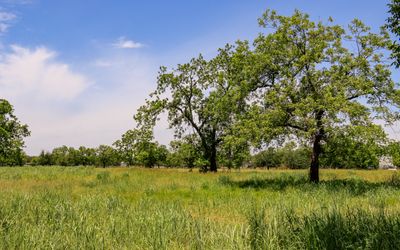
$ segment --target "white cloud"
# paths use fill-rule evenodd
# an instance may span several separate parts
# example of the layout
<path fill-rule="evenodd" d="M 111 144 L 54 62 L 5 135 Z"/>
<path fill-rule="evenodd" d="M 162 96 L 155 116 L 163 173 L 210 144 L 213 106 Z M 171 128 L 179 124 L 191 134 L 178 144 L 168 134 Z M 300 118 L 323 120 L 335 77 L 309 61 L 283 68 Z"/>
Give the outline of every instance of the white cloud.
<path fill-rule="evenodd" d="M 16 15 L 10 12 L 2 11 L 0 11 L 0 33 L 5 33 L 8 29 L 11 24 L 11 23 L 15 18 L 16 20 Z"/>
<path fill-rule="evenodd" d="M 24 92 L 7 99 L 14 105 L 17 117 L 24 123 L 28 124 L 32 135 L 26 139 L 26 150 L 28 154 L 38 154 L 42 149 L 49 150 L 62 145 L 77 147 L 81 145 L 92 147 L 96 147 L 101 144 L 111 144 L 116 140 L 127 130 L 135 126 L 133 115 L 139 106 L 143 104 L 149 93 L 155 88 L 158 65 L 151 57 L 138 55 L 133 51 L 122 53 L 111 50 L 101 52 L 96 59 L 81 62 L 75 66 L 84 71 L 84 75 L 94 80 L 95 84 L 91 84 L 88 88 L 72 101 L 60 102 L 49 98 L 37 100 L 30 95 Z M 160 142 L 167 143 L 173 137 L 163 128 L 157 128 L 155 132 Z M 52 58 L 55 54 L 48 53 L 36 52 L 44 58 Z M 32 78 L 30 71 L 39 71 L 26 69 L 20 71 L 27 75 L 26 78 Z M 2 96 L 5 89 L 4 82 L 0 80 L 0 92 Z M 22 91 L 31 85 L 21 85 L 17 88 Z M 35 60 L 38 61 L 49 61 L 47 59 Z M 0 70 L 0 76 L 5 72 Z M 25 78 L 22 82 L 26 82 Z"/>
<path fill-rule="evenodd" d="M 133 115 L 139 106 L 143 104 L 149 93 L 155 88 L 157 71 L 159 63 L 149 56 L 140 55 L 133 51 L 125 51 L 121 53 L 115 50 L 101 51 L 96 59 L 82 60 L 74 64 L 74 68 L 80 68 L 80 74 L 73 71 L 69 65 L 59 60 L 55 52 L 43 47 L 32 49 L 25 48 L 18 46 L 12 46 L 12 50 L 6 54 L 0 55 L 0 97 L 9 100 L 15 109 L 15 113 L 20 121 L 28 125 L 32 133 L 30 137 L 26 138 L 26 153 L 33 155 L 39 154 L 42 149 L 49 150 L 62 145 L 77 147 L 81 145 L 91 147 L 96 147 L 101 144 L 111 144 L 116 140 L 127 130 L 135 126 Z M 172 138 L 172 134 L 165 129 L 168 125 L 164 124 L 156 128 L 155 134 L 159 142 L 167 144 Z M 89 84 L 88 79 L 93 83 Z"/>
<path fill-rule="evenodd" d="M 86 77 L 71 70 L 68 64 L 56 61 L 56 53 L 44 47 L 37 48 L 32 50 L 15 45 L 12 45 L 10 53 L 4 55 L 0 61 L 0 92 L 4 95 L 14 98 L 14 97 L 36 99 L 66 100 L 70 100 L 76 97 L 81 93 L 89 86 L 89 82 Z"/>
<path fill-rule="evenodd" d="M 144 44 L 130 40 L 128 40 L 124 37 L 119 37 L 116 42 L 112 44 L 113 46 L 113 47 L 121 49 L 134 49 L 141 48 L 145 45 Z"/>

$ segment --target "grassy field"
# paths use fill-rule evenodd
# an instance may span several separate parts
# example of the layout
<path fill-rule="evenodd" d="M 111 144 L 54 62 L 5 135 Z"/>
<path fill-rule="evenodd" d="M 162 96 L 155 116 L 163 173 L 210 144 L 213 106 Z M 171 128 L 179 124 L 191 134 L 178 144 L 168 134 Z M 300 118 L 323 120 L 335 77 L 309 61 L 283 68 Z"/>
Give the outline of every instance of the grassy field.
<path fill-rule="evenodd" d="M 318 185 L 307 183 L 307 171 L 272 170 L 220 172 L 216 174 L 202 174 L 182 169 L 151 169 L 123 168 L 101 169 L 86 167 L 25 167 L 21 168 L 0 168 L 0 249 L 7 249 L 294 249 L 400 249 L 400 175 L 394 171 L 322 170 L 321 176 L 322 182 Z"/>

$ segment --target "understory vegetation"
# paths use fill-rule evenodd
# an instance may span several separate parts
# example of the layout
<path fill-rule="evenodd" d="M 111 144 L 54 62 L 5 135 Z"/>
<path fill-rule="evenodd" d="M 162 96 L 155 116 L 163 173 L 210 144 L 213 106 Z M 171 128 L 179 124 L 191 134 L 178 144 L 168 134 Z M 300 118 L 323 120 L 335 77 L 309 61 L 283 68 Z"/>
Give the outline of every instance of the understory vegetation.
<path fill-rule="evenodd" d="M 400 243 L 400 175 L 393 171 L 321 170 L 321 181 L 318 185 L 308 182 L 306 170 L 228 171 L 207 175 L 182 169 L 164 169 L 120 168 L 102 169 L 87 167 L 20 167 L 16 168 L 0 168 L 0 249 L 69 249 L 73 248 L 94 249 L 284 249 L 399 249 Z"/>

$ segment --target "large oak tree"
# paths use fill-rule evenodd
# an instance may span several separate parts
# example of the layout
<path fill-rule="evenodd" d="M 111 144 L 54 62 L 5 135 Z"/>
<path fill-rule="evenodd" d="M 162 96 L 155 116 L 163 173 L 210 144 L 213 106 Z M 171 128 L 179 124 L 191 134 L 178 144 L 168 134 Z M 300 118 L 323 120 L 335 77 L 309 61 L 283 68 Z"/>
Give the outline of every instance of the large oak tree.
<path fill-rule="evenodd" d="M 258 139 L 268 140 L 285 136 L 291 138 L 296 137 L 312 148 L 310 171 L 310 181 L 319 182 L 319 161 L 323 146 L 327 139 L 347 126 L 359 126 L 375 128 L 373 124 L 374 119 L 383 119 L 391 123 L 398 118 L 398 109 L 400 102 L 400 94 L 398 88 L 391 78 L 390 66 L 385 57 L 385 51 L 391 44 L 388 34 L 383 28 L 379 34 L 373 33 L 360 20 L 355 20 L 346 28 L 333 24 L 331 19 L 327 23 L 311 21 L 308 15 L 297 11 L 291 16 L 282 16 L 273 11 L 267 11 L 259 20 L 261 26 L 267 29 L 266 34 L 262 34 L 254 41 L 254 49 L 251 54 L 252 62 L 243 72 L 251 72 L 256 77 L 248 78 L 253 94 L 249 99 L 254 103 L 249 110 L 253 119 L 243 121 L 246 126 L 256 125 L 258 131 L 263 132 L 265 136 Z"/>

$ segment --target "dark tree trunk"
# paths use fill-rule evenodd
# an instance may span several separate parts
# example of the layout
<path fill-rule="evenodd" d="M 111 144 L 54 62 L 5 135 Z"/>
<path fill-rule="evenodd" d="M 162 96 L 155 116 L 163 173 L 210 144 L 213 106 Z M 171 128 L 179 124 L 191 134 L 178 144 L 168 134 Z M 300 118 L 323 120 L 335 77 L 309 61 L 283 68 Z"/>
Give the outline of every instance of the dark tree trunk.
<path fill-rule="evenodd" d="M 321 149 L 320 140 L 319 136 L 317 135 L 314 140 L 313 144 L 311 161 L 310 172 L 310 181 L 314 183 L 318 183 L 319 181 L 319 157 L 321 153 Z"/>
<path fill-rule="evenodd" d="M 217 172 L 217 158 L 216 145 L 212 145 L 210 151 L 211 149 L 209 161 L 210 165 L 210 169 L 208 169 L 212 172 Z"/>
<path fill-rule="evenodd" d="M 324 112 L 323 110 L 318 110 L 315 115 L 315 118 L 317 122 L 317 131 L 315 135 L 314 134 L 312 152 L 310 171 L 310 182 L 317 183 L 319 182 L 319 157 L 322 151 L 321 144 L 321 142 L 324 137 L 324 131 L 322 121 L 322 119 Z"/>
<path fill-rule="evenodd" d="M 217 172 L 217 147 L 218 143 L 216 139 L 216 134 L 214 129 L 209 136 L 210 137 L 205 137 L 205 136 L 199 133 L 199 135 L 201 139 L 203 151 L 203 157 L 208 161 L 208 165 L 201 169 L 199 170 L 202 172 L 209 172 L 207 171 L 213 172 Z"/>

